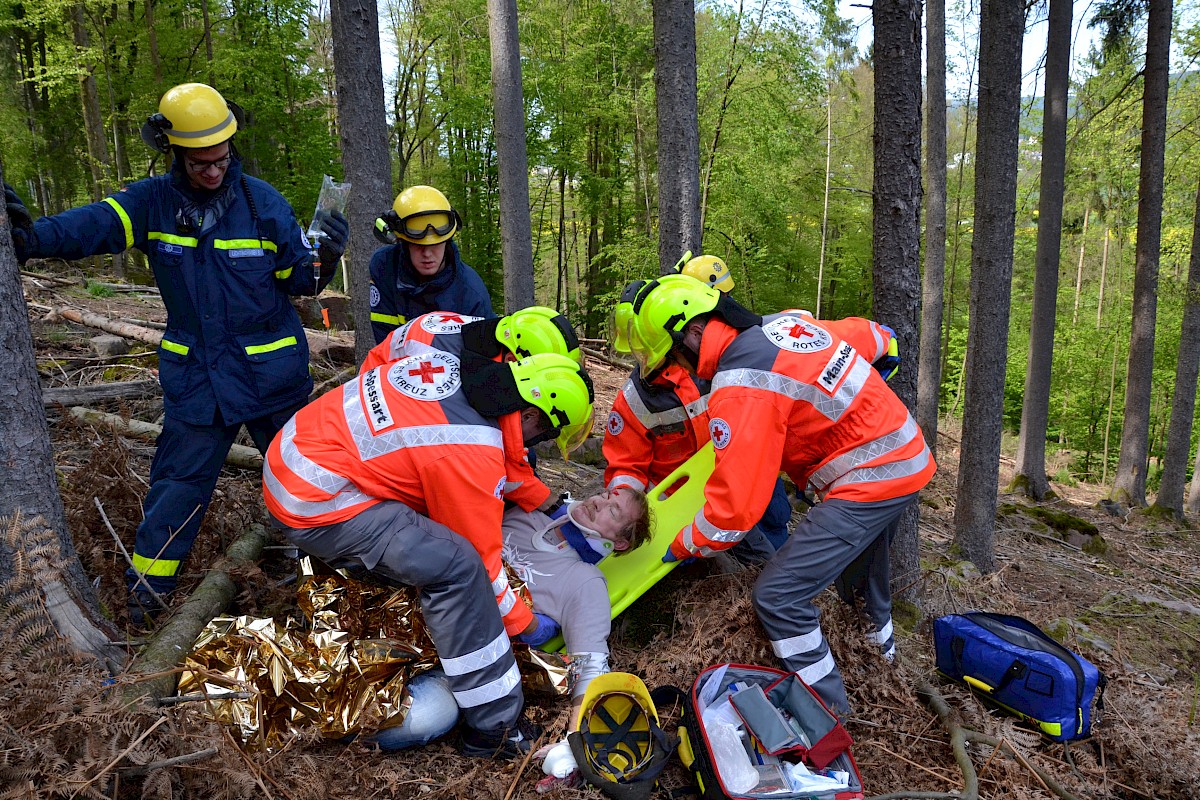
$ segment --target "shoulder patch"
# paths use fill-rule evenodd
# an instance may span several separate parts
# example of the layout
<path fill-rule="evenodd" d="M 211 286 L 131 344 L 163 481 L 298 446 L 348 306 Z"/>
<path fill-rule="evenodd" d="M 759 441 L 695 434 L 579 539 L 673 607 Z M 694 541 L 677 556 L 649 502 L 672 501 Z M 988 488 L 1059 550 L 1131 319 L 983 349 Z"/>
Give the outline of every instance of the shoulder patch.
<path fill-rule="evenodd" d="M 617 436 L 621 434 L 624 428 L 625 423 L 621 415 L 615 411 L 611 411 L 606 424 L 607 433 L 613 436 Z"/>
<path fill-rule="evenodd" d="M 801 353 L 815 352 L 829 348 L 833 343 L 832 337 L 827 331 L 810 320 L 800 316 L 783 315 L 762 326 L 763 332 L 771 342 L 781 349 Z"/>
<path fill-rule="evenodd" d="M 840 341 L 835 351 L 821 372 L 817 382 L 824 391 L 832 395 L 840 381 L 855 358 L 856 352 L 850 344 L 844 341 Z"/>
<path fill-rule="evenodd" d="M 378 307 L 381 298 L 380 293 L 376 286 L 372 283 L 369 290 L 370 304 L 372 308 Z"/>
<path fill-rule="evenodd" d="M 710 437 L 715 449 L 724 449 L 729 443 L 731 439 L 732 433 L 730 425 L 723 418 L 714 418 L 710 420 L 709 427 Z"/>
<path fill-rule="evenodd" d="M 437 401 L 445 399 L 455 394 L 461 388 L 460 364 L 452 355 L 439 351 L 407 357 L 393 364 L 388 370 L 388 379 L 397 390 L 406 395 L 420 400 Z"/>
<path fill-rule="evenodd" d="M 299 229 L 300 235 L 300 239 L 305 249 L 312 250 L 314 249 L 310 241 L 307 236 L 305 231 L 303 227 L 297 223 Z"/>
<path fill-rule="evenodd" d="M 420 317 L 422 329 L 433 334 L 458 333 L 465 324 L 481 318 L 448 312 L 431 312 Z"/>
<path fill-rule="evenodd" d="M 504 493 L 504 488 L 507 481 L 507 476 L 501 476 L 493 492 L 494 496 L 498 499 L 503 499 Z"/>
<path fill-rule="evenodd" d="M 394 421 L 389 408 L 381 386 L 381 369 L 377 368 L 368 372 L 363 376 L 361 385 L 366 412 L 372 428 L 376 433 L 393 425 Z"/>

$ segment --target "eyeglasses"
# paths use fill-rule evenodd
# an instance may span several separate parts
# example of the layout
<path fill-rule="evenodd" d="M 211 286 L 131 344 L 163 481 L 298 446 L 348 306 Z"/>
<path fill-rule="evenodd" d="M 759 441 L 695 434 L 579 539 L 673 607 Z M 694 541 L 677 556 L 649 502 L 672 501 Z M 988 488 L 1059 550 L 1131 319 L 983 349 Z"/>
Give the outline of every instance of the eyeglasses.
<path fill-rule="evenodd" d="M 210 161 L 195 160 L 189 157 L 184 158 L 185 164 L 189 172 L 197 174 L 202 173 L 213 167 L 220 169 L 225 169 L 230 163 L 232 158 L 232 154 L 228 154 L 222 158 Z"/>

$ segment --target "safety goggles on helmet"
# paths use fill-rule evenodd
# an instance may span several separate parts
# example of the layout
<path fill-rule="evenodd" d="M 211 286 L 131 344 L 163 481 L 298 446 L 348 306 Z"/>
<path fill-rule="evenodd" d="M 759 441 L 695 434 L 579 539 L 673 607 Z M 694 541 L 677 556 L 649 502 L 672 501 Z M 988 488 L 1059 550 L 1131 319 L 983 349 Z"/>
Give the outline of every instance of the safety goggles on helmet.
<path fill-rule="evenodd" d="M 593 428 L 594 410 L 589 408 L 586 419 L 563 427 L 559 435 L 556 439 L 556 443 L 565 461 L 569 459 L 570 454 L 580 447 L 589 436 Z"/>
<path fill-rule="evenodd" d="M 614 309 L 610 317 L 610 333 L 612 338 L 614 351 L 618 353 L 627 354 L 631 353 L 628 339 L 627 330 L 631 318 L 635 316 L 633 304 L 638 292 L 648 283 L 643 280 L 629 282 L 622 292 L 620 300 Z"/>
<path fill-rule="evenodd" d="M 397 220 L 397 224 L 392 226 L 393 230 L 411 239 L 422 239 L 428 236 L 444 236 L 454 230 L 456 226 L 456 216 L 453 211 L 421 211 Z"/>
<path fill-rule="evenodd" d="M 624 338 L 627 343 L 628 350 L 636 359 L 642 376 L 648 376 L 663 366 L 674 342 L 671 336 L 661 329 L 651 329 L 647 331 L 641 326 L 638 315 L 631 315 L 626 322 Z"/>

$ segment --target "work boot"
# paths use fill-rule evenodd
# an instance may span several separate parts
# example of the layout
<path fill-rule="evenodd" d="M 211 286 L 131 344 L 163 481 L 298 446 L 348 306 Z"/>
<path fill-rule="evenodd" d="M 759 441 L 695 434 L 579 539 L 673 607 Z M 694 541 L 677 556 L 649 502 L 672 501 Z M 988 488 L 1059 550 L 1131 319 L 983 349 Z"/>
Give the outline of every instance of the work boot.
<path fill-rule="evenodd" d="M 127 611 L 130 622 L 133 626 L 141 628 L 148 628 L 159 616 L 164 610 L 149 591 L 143 587 L 139 587 L 130 591 L 127 603 Z"/>
<path fill-rule="evenodd" d="M 459 749 L 464 755 L 482 758 L 496 758 L 508 760 L 524 757 L 531 749 L 543 732 L 542 728 L 531 722 L 522 714 L 514 725 L 490 730 L 479 730 L 464 726 L 460 738 Z"/>

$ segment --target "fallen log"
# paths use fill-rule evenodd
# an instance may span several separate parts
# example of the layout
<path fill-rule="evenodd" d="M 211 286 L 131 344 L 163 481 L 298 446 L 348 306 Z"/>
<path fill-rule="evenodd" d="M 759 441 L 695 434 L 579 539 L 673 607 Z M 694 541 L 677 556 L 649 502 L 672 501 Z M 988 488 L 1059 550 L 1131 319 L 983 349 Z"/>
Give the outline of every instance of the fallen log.
<path fill-rule="evenodd" d="M 621 369 L 631 369 L 633 366 L 633 362 L 611 356 L 597 349 L 583 345 L 580 349 L 590 358 L 594 358 L 613 367 Z"/>
<path fill-rule="evenodd" d="M 94 424 L 104 424 L 112 426 L 120 432 L 143 439 L 156 439 L 162 432 L 161 426 L 133 419 L 125 419 L 117 415 L 77 406 L 70 408 L 70 414 L 77 419 Z M 236 444 L 231 446 L 230 451 L 225 460 L 227 464 L 251 470 L 262 470 L 262 455 L 254 448 Z"/>
<path fill-rule="evenodd" d="M 260 558 L 270 535 L 264 526 L 255 524 L 229 546 L 224 555 L 207 572 L 202 582 L 179 608 L 149 639 L 133 668 L 126 674 L 136 679 L 125 688 L 124 697 L 128 704 L 151 698 L 155 700 L 174 694 L 180 668 L 203 629 L 212 619 L 223 612 L 235 598 L 239 588 L 229 574 L 233 569 L 252 564 Z"/>
<path fill-rule="evenodd" d="M 160 291 L 157 286 L 153 286 L 130 284 L 109 283 L 97 281 L 91 281 L 90 285 L 102 287 L 114 292 L 123 293 L 142 293 L 159 295 Z"/>
<path fill-rule="evenodd" d="M 67 307 L 62 307 L 55 310 L 54 314 L 69 321 L 95 328 L 126 338 L 144 342 L 156 346 L 160 343 L 162 337 L 160 332 L 139 326 L 121 322 L 104 316 L 81 310 Z"/>
<path fill-rule="evenodd" d="M 70 387 L 55 387 L 41 390 L 43 405 L 48 408 L 60 405 L 68 407 L 75 406 L 90 406 L 100 403 L 120 400 L 139 399 L 158 395 L 162 390 L 157 380 L 142 380 Z"/>

